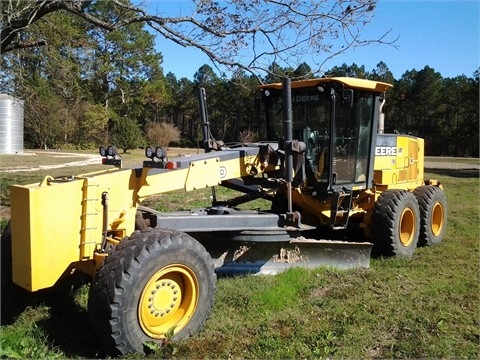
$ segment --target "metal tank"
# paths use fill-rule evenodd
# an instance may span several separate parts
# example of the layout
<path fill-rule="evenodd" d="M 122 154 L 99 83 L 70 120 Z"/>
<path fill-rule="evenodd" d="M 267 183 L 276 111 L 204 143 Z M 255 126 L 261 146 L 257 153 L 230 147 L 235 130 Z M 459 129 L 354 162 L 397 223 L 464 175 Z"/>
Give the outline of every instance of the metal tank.
<path fill-rule="evenodd" d="M 24 101 L 15 98 L 6 94 L 0 94 L 0 154 L 18 154 L 23 153 L 24 141 Z"/>

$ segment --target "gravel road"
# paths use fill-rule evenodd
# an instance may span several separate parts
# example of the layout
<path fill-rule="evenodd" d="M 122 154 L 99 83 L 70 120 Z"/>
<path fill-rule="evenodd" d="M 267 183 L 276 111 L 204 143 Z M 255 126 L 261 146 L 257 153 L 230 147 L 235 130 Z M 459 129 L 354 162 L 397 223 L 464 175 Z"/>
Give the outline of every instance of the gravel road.
<path fill-rule="evenodd" d="M 4 167 L 0 167 L 0 173 L 28 172 L 33 172 L 33 171 L 53 169 L 71 167 L 83 166 L 99 164 L 100 162 L 98 155 L 84 154 L 64 153 L 56 152 L 52 155 L 58 158 L 72 158 L 72 161 L 67 163 L 47 165 L 27 165 Z"/>
<path fill-rule="evenodd" d="M 480 163 L 475 164 L 471 164 L 467 163 L 457 162 L 453 159 L 449 162 L 430 162 L 426 161 L 424 166 L 426 170 L 431 169 L 447 169 L 468 170 L 476 170 L 474 169 L 480 170 Z"/>

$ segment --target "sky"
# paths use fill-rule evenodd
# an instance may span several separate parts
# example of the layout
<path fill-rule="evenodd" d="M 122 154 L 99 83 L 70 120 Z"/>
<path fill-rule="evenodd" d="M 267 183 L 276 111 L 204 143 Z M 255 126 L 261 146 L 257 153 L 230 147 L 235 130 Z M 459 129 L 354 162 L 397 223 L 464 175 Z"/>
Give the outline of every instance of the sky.
<path fill-rule="evenodd" d="M 480 67 L 480 0 L 379 0 L 374 17 L 365 29 L 364 37 L 375 38 L 390 30 L 390 38 L 397 38 L 396 48 L 388 45 L 374 45 L 353 49 L 329 60 L 322 69 L 327 70 L 344 63 L 348 65 L 354 63 L 360 66 L 364 65 L 367 71 L 372 71 L 381 60 L 386 64 L 397 80 L 407 71 L 424 69 L 425 65 L 431 67 L 445 78 L 463 75 L 473 77 L 473 72 Z M 164 73 L 172 72 L 178 79 L 182 77 L 192 79 L 196 71 L 204 64 L 212 65 L 208 58 L 198 50 L 180 47 L 170 41 L 157 38 L 157 49 L 162 53 Z M 184 14 L 188 1 L 167 1 L 151 0 L 151 4 L 163 9 L 167 8 L 169 15 Z M 307 64 L 312 62 L 305 58 Z"/>

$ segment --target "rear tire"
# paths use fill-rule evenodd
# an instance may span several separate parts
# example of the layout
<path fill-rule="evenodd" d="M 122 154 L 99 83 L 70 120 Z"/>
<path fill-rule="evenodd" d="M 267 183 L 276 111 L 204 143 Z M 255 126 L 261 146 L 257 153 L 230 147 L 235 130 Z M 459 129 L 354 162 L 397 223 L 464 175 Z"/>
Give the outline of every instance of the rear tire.
<path fill-rule="evenodd" d="M 133 352 L 143 353 L 145 341 L 159 341 L 170 336 L 173 340 L 185 338 L 199 331 L 209 316 L 213 305 L 216 282 L 213 263 L 208 253 L 202 245 L 187 234 L 168 230 L 154 229 L 148 232 L 137 232 L 128 239 L 122 241 L 115 251 L 107 257 L 104 266 L 100 268 L 90 290 L 89 305 L 89 315 L 92 328 L 107 348 L 107 353 L 125 354 Z"/>
<path fill-rule="evenodd" d="M 387 190 L 382 193 L 375 205 L 372 218 L 372 238 L 374 245 L 374 253 L 379 255 L 403 257 L 411 257 L 416 249 L 419 237 L 420 217 L 419 212 L 419 206 L 413 193 L 403 190 Z"/>
<path fill-rule="evenodd" d="M 445 235 L 447 220 L 447 203 L 445 193 L 439 188 L 435 186 L 425 186 L 415 189 L 414 193 L 419 204 L 420 214 L 420 224 L 419 246 L 427 246 L 441 243 Z"/>

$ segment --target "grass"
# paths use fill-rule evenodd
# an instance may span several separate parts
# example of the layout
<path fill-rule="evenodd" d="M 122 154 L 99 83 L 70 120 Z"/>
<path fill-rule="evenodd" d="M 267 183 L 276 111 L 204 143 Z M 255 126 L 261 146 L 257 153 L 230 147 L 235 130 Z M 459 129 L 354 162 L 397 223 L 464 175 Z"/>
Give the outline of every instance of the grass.
<path fill-rule="evenodd" d="M 444 242 L 438 246 L 419 248 L 411 259 L 372 259 L 370 268 L 345 271 L 321 268 L 313 270 L 293 269 L 276 276 L 247 276 L 219 279 L 215 306 L 204 330 L 194 337 L 157 349 L 148 357 L 155 358 L 367 358 L 393 359 L 428 358 L 468 359 L 479 358 L 480 327 L 479 320 L 479 302 L 480 286 L 478 270 L 480 266 L 479 239 L 480 210 L 479 205 L 480 192 L 478 171 L 431 170 L 426 177 L 440 179 L 447 194 L 449 210 L 448 228 Z M 3 313 L 1 331 L 1 357 L 18 358 L 96 358 L 100 347 L 92 335 L 87 319 L 88 284 L 80 278 L 77 286 L 66 291 L 63 287 L 32 296 L 20 293 L 13 313 L 6 319 Z M 206 190 L 193 194 L 183 194 L 182 208 L 203 206 L 210 201 L 210 192 Z M 168 211 L 181 197 L 181 193 L 170 193 L 153 199 L 159 209 Z M 7 181 L 27 180 L 21 178 L 25 174 L 7 175 Z M 219 191 L 219 198 L 229 194 Z"/>
<path fill-rule="evenodd" d="M 11 328 L 10 331 L 2 331 L 0 357 L 5 358 L 19 359 L 28 358 L 58 358 L 62 357 L 62 353 L 55 348 L 49 345 L 47 337 L 42 328 L 37 325 L 46 319 L 50 316 L 49 308 L 45 306 L 40 306 L 33 308 L 27 308 L 19 317 L 16 322 L 16 326 Z"/>

